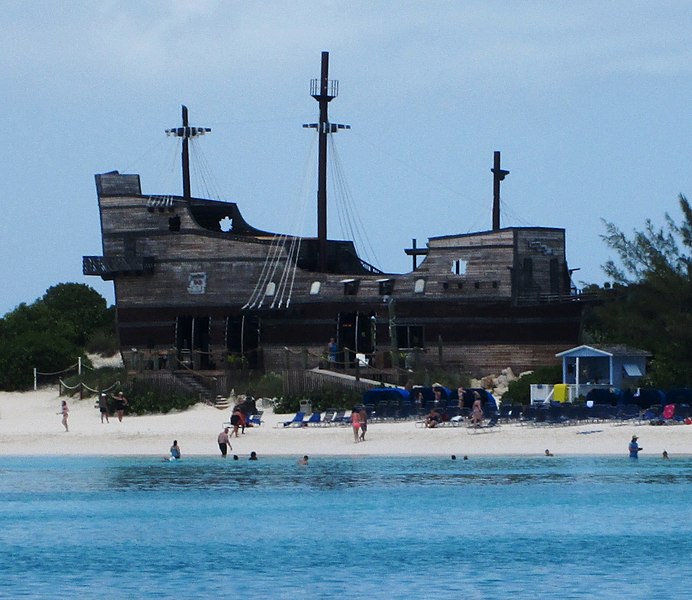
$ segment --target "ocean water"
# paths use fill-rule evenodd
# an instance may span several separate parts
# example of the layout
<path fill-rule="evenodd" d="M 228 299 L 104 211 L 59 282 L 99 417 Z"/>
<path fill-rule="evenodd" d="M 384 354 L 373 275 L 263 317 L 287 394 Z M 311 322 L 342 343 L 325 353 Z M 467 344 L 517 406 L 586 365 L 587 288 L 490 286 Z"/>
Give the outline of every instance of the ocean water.
<path fill-rule="evenodd" d="M 289 458 L 261 457 L 258 462 L 194 456 L 172 464 L 148 457 L 0 457 L 0 598 L 373 598 L 677 598 L 689 595 L 689 569 L 692 564 L 692 458 L 640 458 L 637 462 L 624 457 L 471 457 L 468 461 L 437 457 L 403 458 L 353 458 L 313 457 L 305 468 Z"/>

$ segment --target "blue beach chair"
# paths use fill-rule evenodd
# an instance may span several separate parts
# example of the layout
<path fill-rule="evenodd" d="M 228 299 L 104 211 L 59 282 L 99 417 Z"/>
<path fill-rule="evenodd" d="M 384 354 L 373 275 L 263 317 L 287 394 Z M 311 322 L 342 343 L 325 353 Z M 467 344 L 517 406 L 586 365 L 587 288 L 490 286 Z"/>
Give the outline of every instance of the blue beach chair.
<path fill-rule="evenodd" d="M 302 426 L 303 421 L 305 416 L 305 412 L 297 412 L 291 421 L 286 421 L 283 423 L 283 427 L 296 426 Z"/>

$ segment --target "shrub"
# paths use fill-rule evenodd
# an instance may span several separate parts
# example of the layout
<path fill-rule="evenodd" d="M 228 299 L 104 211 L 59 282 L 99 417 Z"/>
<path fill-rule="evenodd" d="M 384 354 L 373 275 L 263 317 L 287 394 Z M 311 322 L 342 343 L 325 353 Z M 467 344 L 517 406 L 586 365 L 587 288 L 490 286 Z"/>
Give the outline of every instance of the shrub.
<path fill-rule="evenodd" d="M 139 415 L 145 414 L 158 413 L 166 414 L 172 410 L 184 410 L 196 404 L 197 400 L 193 397 L 188 397 L 176 392 L 169 391 L 165 391 L 134 377 L 124 389 L 129 404 L 127 412 Z"/>
<path fill-rule="evenodd" d="M 561 365 L 552 365 L 538 368 L 532 372 L 523 376 L 509 384 L 507 392 L 503 396 L 503 402 L 511 401 L 515 403 L 530 404 L 530 385 L 539 383 L 550 384 L 561 383 L 562 379 L 562 369 Z"/>
<path fill-rule="evenodd" d="M 102 356 L 114 356 L 119 350 L 118 341 L 115 331 L 110 327 L 97 329 L 90 335 L 85 345 L 85 349 L 88 353 L 99 354 Z"/>
<path fill-rule="evenodd" d="M 270 372 L 263 375 L 260 378 L 254 385 L 253 389 L 254 391 L 253 395 L 257 397 L 272 398 L 279 397 L 282 395 L 283 385 L 282 378 L 279 373 Z"/>

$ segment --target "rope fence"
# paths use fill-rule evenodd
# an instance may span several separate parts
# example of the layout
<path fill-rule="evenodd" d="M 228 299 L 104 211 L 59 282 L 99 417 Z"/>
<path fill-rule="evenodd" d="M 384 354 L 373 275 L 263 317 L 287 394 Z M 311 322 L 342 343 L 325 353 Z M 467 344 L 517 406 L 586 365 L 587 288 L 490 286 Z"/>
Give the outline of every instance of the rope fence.
<path fill-rule="evenodd" d="M 97 394 L 108 392 L 121 384 L 119 380 L 102 390 L 95 389 L 84 383 L 81 379 L 84 369 L 95 371 L 96 369 L 83 362 L 82 357 L 78 357 L 77 362 L 61 370 L 53 372 L 48 372 L 40 371 L 36 368 L 33 369 L 33 388 L 35 392 L 38 388 L 38 381 L 39 377 L 53 378 L 58 376 L 59 395 L 63 395 L 63 390 L 70 391 L 79 390 L 79 396 L 81 400 L 85 390 L 92 393 Z M 80 381 L 74 385 L 69 385 L 62 376 L 63 375 L 72 373 L 73 372 L 80 377 Z"/>

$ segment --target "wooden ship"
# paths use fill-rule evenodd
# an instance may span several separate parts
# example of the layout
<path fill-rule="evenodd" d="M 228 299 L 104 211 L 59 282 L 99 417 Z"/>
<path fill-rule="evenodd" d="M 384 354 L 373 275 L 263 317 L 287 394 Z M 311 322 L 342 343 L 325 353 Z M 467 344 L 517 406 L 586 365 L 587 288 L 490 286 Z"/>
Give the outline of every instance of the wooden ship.
<path fill-rule="evenodd" d="M 476 376 L 512 367 L 516 372 L 554 362 L 556 353 L 579 342 L 583 303 L 572 287 L 565 252 L 565 230 L 555 227 L 500 227 L 500 183 L 509 172 L 500 167 L 500 153 L 495 151 L 492 229 L 430 238 L 425 246 L 405 249 L 413 264 L 408 273 L 384 273 L 360 258 L 353 242 L 327 238 L 327 139 L 346 126 L 329 122 L 328 103 L 337 96 L 337 82 L 328 80 L 328 53 L 323 52 L 320 78 L 311 82 L 311 94 L 319 103 L 319 122 L 308 126 L 317 129 L 319 158 L 317 237 L 305 237 L 261 231 L 245 221 L 236 203 L 193 197 L 190 186 L 188 140 L 210 130 L 191 126 L 184 106 L 182 126 L 166 132 L 182 138 L 183 195 L 175 196 L 143 194 L 139 176 L 116 171 L 95 175 L 104 255 L 83 257 L 83 272 L 114 282 L 120 348 L 126 365 L 157 369 L 183 366 L 200 371 L 223 371 L 240 365 L 272 371 L 321 365 L 346 369 L 367 364 L 376 369 L 439 367 Z M 327 345 L 332 337 L 338 349 L 328 357 Z"/>

